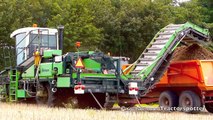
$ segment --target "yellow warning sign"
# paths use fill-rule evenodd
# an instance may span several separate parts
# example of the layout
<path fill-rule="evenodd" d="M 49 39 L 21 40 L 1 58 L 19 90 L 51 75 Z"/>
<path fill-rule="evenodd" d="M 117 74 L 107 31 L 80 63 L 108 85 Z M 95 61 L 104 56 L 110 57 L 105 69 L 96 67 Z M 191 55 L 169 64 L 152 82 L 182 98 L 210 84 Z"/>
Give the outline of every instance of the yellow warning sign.
<path fill-rule="evenodd" d="M 78 68 L 83 68 L 84 66 L 82 62 L 82 60 L 83 59 L 79 58 L 76 63 L 75 67 Z"/>

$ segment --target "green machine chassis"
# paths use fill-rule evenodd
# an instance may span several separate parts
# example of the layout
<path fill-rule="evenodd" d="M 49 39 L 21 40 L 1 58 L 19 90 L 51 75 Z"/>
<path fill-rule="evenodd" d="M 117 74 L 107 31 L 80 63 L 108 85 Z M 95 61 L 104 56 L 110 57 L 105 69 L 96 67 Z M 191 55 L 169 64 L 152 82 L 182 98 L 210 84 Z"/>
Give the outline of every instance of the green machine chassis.
<path fill-rule="evenodd" d="M 165 43 L 165 47 L 162 48 L 154 60 L 154 62 L 138 72 L 136 76 L 132 74 L 137 66 L 141 59 L 147 51 L 153 44 L 156 40 L 167 27 L 167 26 L 158 32 L 150 43 L 136 61 L 129 67 L 130 71 L 128 75 L 124 75 L 121 71 L 120 60 L 118 59 L 113 59 L 112 57 L 105 55 L 101 52 L 72 52 L 62 55 L 62 50 L 51 50 L 43 51 L 42 60 L 39 66 L 39 73 L 38 78 L 40 79 L 35 79 L 35 69 L 33 64 L 29 67 L 25 68 L 16 66 L 16 68 L 7 70 L 1 73 L 0 85 L 1 87 L 0 91 L 1 95 L 8 101 L 12 102 L 17 101 L 20 99 L 32 98 L 36 97 L 38 90 L 39 84 L 49 84 L 53 93 L 61 89 L 74 89 L 75 85 L 82 84 L 80 85 L 85 85 L 85 93 L 99 93 L 115 95 L 124 95 L 130 98 L 135 97 L 128 94 L 128 86 L 130 82 L 136 82 L 138 86 L 139 90 L 138 97 L 142 97 L 157 83 L 169 64 L 174 50 L 187 35 L 192 35 L 194 42 L 203 43 L 208 41 L 209 34 L 208 30 L 199 27 L 191 23 L 188 22 L 178 26 L 169 38 L 167 43 Z M 81 58 L 85 67 L 84 69 L 75 68 L 75 65 L 78 58 Z M 55 61 L 56 57 L 60 57 L 59 56 L 63 57 L 61 61 Z M 104 74 L 103 70 L 109 71 L 109 74 Z M 118 101 L 119 97 L 116 98 Z"/>

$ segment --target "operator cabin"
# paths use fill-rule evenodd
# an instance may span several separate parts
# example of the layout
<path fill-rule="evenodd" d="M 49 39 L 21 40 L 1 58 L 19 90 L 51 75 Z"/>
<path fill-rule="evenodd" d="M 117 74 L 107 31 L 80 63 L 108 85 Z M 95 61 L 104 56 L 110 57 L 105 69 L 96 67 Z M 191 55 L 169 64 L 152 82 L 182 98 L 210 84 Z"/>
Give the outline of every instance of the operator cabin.
<path fill-rule="evenodd" d="M 28 27 L 15 30 L 10 36 L 10 38 L 12 38 L 16 40 L 16 62 L 17 66 L 25 66 L 29 64 L 33 61 L 34 61 L 33 53 L 37 50 L 36 49 L 57 49 L 57 50 L 59 49 L 58 42 L 58 29 L 44 28 L 37 27 L 37 25 L 32 26 L 34 27 Z"/>

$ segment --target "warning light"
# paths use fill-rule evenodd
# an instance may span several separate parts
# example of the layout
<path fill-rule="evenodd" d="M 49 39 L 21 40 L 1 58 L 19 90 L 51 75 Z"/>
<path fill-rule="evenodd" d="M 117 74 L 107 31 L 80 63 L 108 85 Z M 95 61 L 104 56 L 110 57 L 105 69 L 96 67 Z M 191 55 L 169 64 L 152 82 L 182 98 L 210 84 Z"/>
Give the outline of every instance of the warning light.
<path fill-rule="evenodd" d="M 77 48 L 79 48 L 81 44 L 81 42 L 76 42 L 75 44 Z"/>
<path fill-rule="evenodd" d="M 37 27 L 37 24 L 33 24 L 33 27 Z"/>
<path fill-rule="evenodd" d="M 76 63 L 75 67 L 78 68 L 84 68 L 84 64 L 83 66 L 82 60 L 83 59 L 79 58 Z"/>

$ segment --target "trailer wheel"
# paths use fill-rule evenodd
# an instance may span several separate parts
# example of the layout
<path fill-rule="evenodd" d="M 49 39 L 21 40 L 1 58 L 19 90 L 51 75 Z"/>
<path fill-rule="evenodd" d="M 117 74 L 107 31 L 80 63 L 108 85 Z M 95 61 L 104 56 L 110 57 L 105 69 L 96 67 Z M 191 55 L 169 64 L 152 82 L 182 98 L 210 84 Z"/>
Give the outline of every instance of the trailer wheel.
<path fill-rule="evenodd" d="M 173 111 L 176 110 L 172 108 L 177 107 L 178 107 L 178 96 L 176 95 L 177 94 L 171 91 L 165 91 L 161 93 L 159 99 L 159 104 L 160 108 L 164 109 L 165 110 Z"/>
<path fill-rule="evenodd" d="M 43 84 L 39 87 L 42 87 L 37 91 L 36 98 L 36 103 L 40 105 L 49 105 L 47 106 L 52 107 L 56 106 L 56 100 L 55 102 L 56 98 L 57 97 L 55 97 L 53 92 L 52 92 L 49 84 Z"/>
<path fill-rule="evenodd" d="M 191 91 L 185 91 L 181 93 L 179 100 L 179 104 L 182 109 L 182 111 L 189 113 L 199 113 L 200 111 L 200 109 L 202 106 L 200 98 L 197 94 Z"/>
<path fill-rule="evenodd" d="M 206 110 L 211 113 L 213 113 L 213 103 L 206 103 L 205 106 Z"/>

